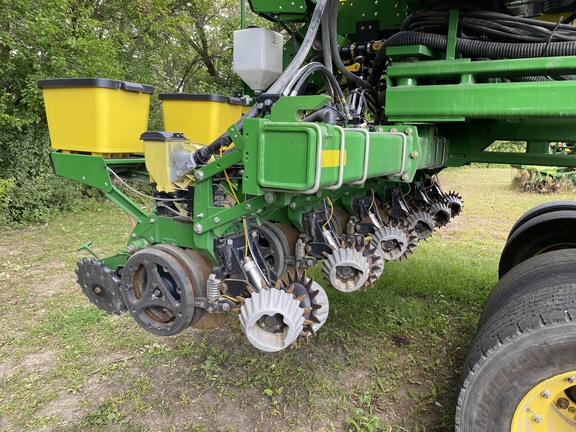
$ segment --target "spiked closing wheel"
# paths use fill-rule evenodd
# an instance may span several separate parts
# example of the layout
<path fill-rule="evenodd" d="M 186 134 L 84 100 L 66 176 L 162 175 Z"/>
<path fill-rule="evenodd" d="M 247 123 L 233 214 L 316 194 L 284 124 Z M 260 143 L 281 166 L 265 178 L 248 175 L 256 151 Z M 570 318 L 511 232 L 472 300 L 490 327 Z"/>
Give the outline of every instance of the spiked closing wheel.
<path fill-rule="evenodd" d="M 417 212 L 409 215 L 407 219 L 408 227 L 410 230 L 414 230 L 419 240 L 424 240 L 431 236 L 434 230 L 435 226 L 435 222 L 433 218 L 429 213 L 421 211 Z"/>
<path fill-rule="evenodd" d="M 451 217 L 456 217 L 461 213 L 463 206 L 462 198 L 455 192 L 450 192 L 444 195 L 444 199 L 447 205 L 451 211 Z"/>
<path fill-rule="evenodd" d="M 77 280 L 83 292 L 94 305 L 108 313 L 120 314 L 120 312 L 126 311 L 126 307 L 122 298 L 120 291 L 120 279 L 114 272 L 104 264 L 92 258 L 89 260 L 83 257 L 82 262 L 78 262 L 76 272 L 77 276 Z"/>
<path fill-rule="evenodd" d="M 418 242 L 418 236 L 410 232 L 410 234 L 396 226 L 385 226 L 376 231 L 372 238 L 372 242 L 379 254 L 387 261 L 392 261 L 401 259 L 414 250 Z"/>
<path fill-rule="evenodd" d="M 311 278 L 307 278 L 304 270 L 300 275 L 296 269 L 294 275 L 288 274 L 288 284 L 285 291 L 293 294 L 297 299 L 301 299 L 300 306 L 304 311 L 305 323 L 302 336 L 307 337 L 311 335 L 315 335 L 318 330 L 323 326 L 327 319 L 329 311 L 329 305 L 328 298 L 324 289 Z"/>
<path fill-rule="evenodd" d="M 251 296 L 245 300 L 240 312 L 240 323 L 243 331 L 251 344 L 262 351 L 271 352 L 279 351 L 288 347 L 300 336 L 306 320 L 303 315 L 304 311 L 300 306 L 300 301 L 289 292 L 278 289 L 264 288 L 257 292 L 252 292 Z"/>
<path fill-rule="evenodd" d="M 370 275 L 370 263 L 368 258 L 355 248 L 349 247 L 336 250 L 324 260 L 323 267 L 323 272 L 333 286 L 338 290 L 344 292 L 350 292 L 355 291 L 365 286 Z"/>
<path fill-rule="evenodd" d="M 442 202 L 434 202 L 431 207 L 429 211 L 433 218 L 435 222 L 435 226 L 439 228 L 446 226 L 450 222 L 451 216 L 451 210 L 448 205 Z"/>

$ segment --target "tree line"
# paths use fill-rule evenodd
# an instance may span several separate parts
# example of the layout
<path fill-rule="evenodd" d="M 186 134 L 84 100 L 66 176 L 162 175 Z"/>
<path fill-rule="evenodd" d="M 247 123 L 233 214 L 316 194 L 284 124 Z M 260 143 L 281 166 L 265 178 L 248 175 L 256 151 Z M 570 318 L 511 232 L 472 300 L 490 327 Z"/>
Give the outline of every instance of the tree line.
<path fill-rule="evenodd" d="M 235 0 L 55 0 L 48 2 L 26 0 L 0 0 L 0 226 L 46 221 L 56 212 L 79 206 L 78 195 L 87 192 L 77 185 L 52 176 L 48 155 L 50 148 L 41 90 L 36 86 L 37 80 L 51 78 L 99 77 L 154 85 L 157 92 L 229 93 L 241 83 L 231 70 L 232 32 L 240 27 L 240 2 Z M 153 97 L 149 129 L 162 129 L 161 116 L 157 98 Z"/>

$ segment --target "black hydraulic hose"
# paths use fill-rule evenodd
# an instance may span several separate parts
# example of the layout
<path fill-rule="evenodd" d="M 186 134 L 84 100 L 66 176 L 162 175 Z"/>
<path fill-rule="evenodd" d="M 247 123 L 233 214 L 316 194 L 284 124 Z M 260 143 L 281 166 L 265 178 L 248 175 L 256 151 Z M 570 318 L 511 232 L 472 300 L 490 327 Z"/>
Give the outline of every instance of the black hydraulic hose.
<path fill-rule="evenodd" d="M 572 41 L 532 43 L 520 43 L 490 42 L 458 38 L 456 44 L 456 51 L 468 57 L 505 58 L 511 59 L 520 58 L 550 57 L 576 55 L 576 42 Z M 380 49 L 374 62 L 372 73 L 368 81 L 374 83 L 378 81 L 383 73 L 387 57 L 385 52 L 387 47 L 392 46 L 423 45 L 429 48 L 445 52 L 447 44 L 447 37 L 442 35 L 428 33 L 408 32 L 399 32 L 388 39 Z"/>
<path fill-rule="evenodd" d="M 377 93 L 373 85 L 372 85 L 366 81 L 350 72 L 343 63 L 339 53 L 337 37 L 337 22 L 338 16 L 339 0 L 331 0 L 331 6 L 329 10 L 330 14 L 330 23 L 329 28 L 330 32 L 330 43 L 332 55 L 332 60 L 337 69 L 339 70 L 346 79 L 354 83 L 360 87 L 368 89 L 372 94 L 377 95 Z"/>
<path fill-rule="evenodd" d="M 307 32 L 300 48 L 288 66 L 272 86 L 266 92 L 273 94 L 281 92 L 285 86 L 289 83 L 300 67 L 306 58 L 316 36 L 328 0 L 318 0 L 310 21 Z M 200 165 L 205 163 L 209 160 L 211 156 L 217 153 L 221 147 L 229 145 L 232 141 L 227 132 L 220 136 L 210 144 L 197 150 L 193 156 L 196 163 Z M 243 126 L 244 119 L 257 117 L 260 113 L 260 109 L 255 105 L 235 123 L 236 128 L 242 132 Z"/>

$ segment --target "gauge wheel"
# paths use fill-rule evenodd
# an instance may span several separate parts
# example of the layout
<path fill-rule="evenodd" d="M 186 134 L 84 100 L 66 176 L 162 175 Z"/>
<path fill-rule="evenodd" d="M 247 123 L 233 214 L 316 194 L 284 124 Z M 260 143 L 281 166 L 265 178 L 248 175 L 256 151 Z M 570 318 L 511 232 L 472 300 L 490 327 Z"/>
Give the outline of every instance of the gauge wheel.
<path fill-rule="evenodd" d="M 530 287 L 525 294 L 504 305 L 484 323 L 472 345 L 461 374 L 455 421 L 456 432 L 484 432 L 501 431 L 524 432 L 528 431 L 559 432 L 576 432 L 576 328 L 576 286 L 566 279 L 574 280 L 576 272 L 572 267 L 564 267 L 569 276 L 557 282 L 555 269 L 543 270 L 549 278 L 526 279 L 525 283 Z M 544 254 L 526 261 L 526 266 L 543 268 L 540 262 L 548 260 Z"/>
<path fill-rule="evenodd" d="M 505 245 L 500 258 L 499 267 L 499 278 L 501 278 L 514 267 L 529 258 L 555 250 L 576 248 L 576 211 L 557 211 L 540 215 L 535 217 L 518 227 L 514 233 L 510 236 Z"/>

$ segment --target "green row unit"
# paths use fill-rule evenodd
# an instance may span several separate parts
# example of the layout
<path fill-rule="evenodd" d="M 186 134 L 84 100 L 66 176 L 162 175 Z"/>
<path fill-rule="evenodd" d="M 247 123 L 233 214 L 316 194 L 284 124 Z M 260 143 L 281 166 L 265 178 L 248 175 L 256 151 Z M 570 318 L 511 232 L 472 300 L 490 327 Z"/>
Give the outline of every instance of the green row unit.
<path fill-rule="evenodd" d="M 336 190 L 344 186 L 363 185 L 368 179 L 380 177 L 402 182 L 411 181 L 417 169 L 442 167 L 444 161 L 446 143 L 442 140 L 427 139 L 419 136 L 416 127 L 379 127 L 374 133 L 362 128 L 345 128 L 328 124 L 297 122 L 276 122 L 263 119 L 251 119 L 245 121 L 244 178 L 244 193 L 259 195 L 264 190 L 286 191 L 305 194 L 313 194 L 323 190 Z"/>

